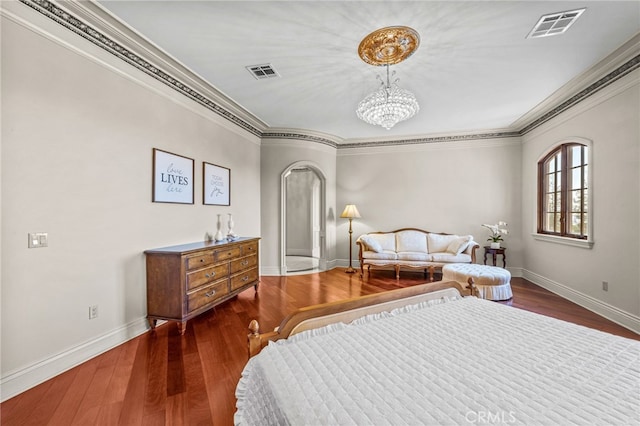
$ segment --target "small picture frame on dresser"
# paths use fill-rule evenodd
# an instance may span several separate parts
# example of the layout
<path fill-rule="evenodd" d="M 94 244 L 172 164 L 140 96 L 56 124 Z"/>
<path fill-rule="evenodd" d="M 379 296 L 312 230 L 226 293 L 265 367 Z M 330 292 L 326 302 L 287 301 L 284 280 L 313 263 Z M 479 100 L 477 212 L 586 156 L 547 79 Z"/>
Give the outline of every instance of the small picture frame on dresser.
<path fill-rule="evenodd" d="M 194 204 L 194 160 L 190 158 L 153 148 L 153 157 L 152 202 L 171 203 Z"/>
<path fill-rule="evenodd" d="M 230 206 L 230 169 L 217 165 L 205 162 L 203 162 L 203 204 L 207 205 Z"/>

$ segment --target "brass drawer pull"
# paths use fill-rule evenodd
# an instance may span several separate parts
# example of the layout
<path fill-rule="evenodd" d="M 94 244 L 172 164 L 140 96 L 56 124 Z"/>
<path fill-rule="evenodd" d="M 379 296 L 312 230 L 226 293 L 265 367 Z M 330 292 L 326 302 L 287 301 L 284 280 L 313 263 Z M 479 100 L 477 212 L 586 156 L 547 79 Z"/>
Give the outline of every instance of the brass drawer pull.
<path fill-rule="evenodd" d="M 246 260 L 241 263 L 243 267 L 244 266 L 246 266 L 250 263 L 248 262 L 250 261 Z"/>
<path fill-rule="evenodd" d="M 246 276 L 242 278 L 243 283 L 244 282 L 248 281 L 249 277 L 250 276 Z"/>
<path fill-rule="evenodd" d="M 204 259 L 202 259 L 198 260 L 202 263 L 204 262 Z"/>
<path fill-rule="evenodd" d="M 216 290 L 212 290 L 206 293 L 205 294 L 206 297 L 211 297 L 215 295 L 216 294 Z"/>
<path fill-rule="evenodd" d="M 207 278 L 211 278 L 215 276 L 216 275 L 215 271 L 210 274 L 206 273 L 205 272 L 205 277 Z"/>

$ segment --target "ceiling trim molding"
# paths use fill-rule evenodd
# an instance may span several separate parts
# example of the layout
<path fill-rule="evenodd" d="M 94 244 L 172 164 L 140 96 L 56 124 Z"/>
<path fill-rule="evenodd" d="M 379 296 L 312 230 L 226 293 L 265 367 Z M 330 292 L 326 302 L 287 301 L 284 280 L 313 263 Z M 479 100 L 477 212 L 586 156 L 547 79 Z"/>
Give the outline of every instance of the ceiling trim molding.
<path fill-rule="evenodd" d="M 520 133 L 516 131 L 507 131 L 503 132 L 493 132 L 469 134 L 439 136 L 392 140 L 385 141 L 348 143 L 340 144 L 338 149 L 361 148 L 406 145 L 426 144 L 433 143 L 452 142 L 476 140 L 493 139 L 504 138 L 521 137 Z"/>
<path fill-rule="evenodd" d="M 637 55 L 604 77 L 598 80 L 538 118 L 520 130 L 519 134 L 523 135 L 550 120 L 561 113 L 582 101 L 631 72 L 640 67 L 640 55 Z"/>
<path fill-rule="evenodd" d="M 337 149 L 343 146 L 325 137 L 318 136 L 300 133 L 291 132 L 287 131 L 277 132 L 265 131 L 262 135 L 262 139 L 288 139 L 301 140 L 301 141 L 317 143 L 329 146 L 335 149 Z"/>
<path fill-rule="evenodd" d="M 338 137 L 320 136 L 311 131 L 296 131 L 260 129 L 261 120 L 239 106 L 233 108 L 236 104 L 190 70 L 153 45 L 148 42 L 142 47 L 149 54 L 158 58 L 167 68 L 171 68 L 176 72 L 172 75 L 154 65 L 142 56 L 125 47 L 111 37 L 66 10 L 47 0 L 18 0 L 23 4 L 160 82 L 257 137 L 268 139 L 290 139 L 322 144 L 337 149 L 348 149 L 421 144 L 518 137 L 527 133 L 640 67 L 640 55 L 636 55 L 606 75 L 527 124 L 520 128 L 522 118 L 512 125 L 520 130 L 437 136 L 374 141 L 344 142 Z M 82 2 L 68 2 L 81 14 L 89 16 L 96 14 Z M 104 25 L 114 25 L 113 20 L 118 18 L 107 16 L 99 16 Z M 174 76 L 180 74 L 187 80 L 192 80 L 194 84 L 188 84 Z M 95 9 L 107 14 L 98 4 Z M 248 119 L 240 117 L 244 112 Z M 201 86 L 198 91 L 192 86 Z M 208 96 L 200 92 L 210 92 Z M 234 108 L 238 114 L 229 110 Z M 221 98 L 215 101 L 210 98 Z M 92 1 L 85 4 L 92 5 Z M 255 121 L 255 125 L 248 121 Z M 535 114 L 535 109 L 530 112 Z"/>
<path fill-rule="evenodd" d="M 258 137 L 262 137 L 262 131 L 236 115 L 183 82 L 149 62 L 144 58 L 125 47 L 108 36 L 50 1 L 44 0 L 18 0 L 22 3 L 104 50 L 191 99 L 217 114 Z"/>

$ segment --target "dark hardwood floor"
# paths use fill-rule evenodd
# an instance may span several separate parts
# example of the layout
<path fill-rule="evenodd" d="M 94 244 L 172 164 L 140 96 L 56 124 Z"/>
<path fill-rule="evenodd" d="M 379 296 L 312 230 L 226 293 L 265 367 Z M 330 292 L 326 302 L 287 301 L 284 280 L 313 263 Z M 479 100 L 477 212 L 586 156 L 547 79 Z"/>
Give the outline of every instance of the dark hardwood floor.
<path fill-rule="evenodd" d="M 247 358 L 246 337 L 248 323 L 254 318 L 259 320 L 262 331 L 273 329 L 287 313 L 299 307 L 364 295 L 425 282 L 422 273 L 403 272 L 398 282 L 392 271 L 377 271 L 361 280 L 358 274 L 347 274 L 339 268 L 325 273 L 284 277 L 262 277 L 258 295 L 251 288 L 236 298 L 189 322 L 184 336 L 179 335 L 176 325 L 171 323 L 160 326 L 154 333 L 148 332 L 23 393 L 1 404 L 0 422 L 3 426 L 22 425 L 211 425 L 231 425 L 235 410 L 235 388 Z M 520 278 L 512 278 L 514 298 L 505 304 L 551 316 L 626 337 L 640 340 L 640 336 L 564 299 Z"/>

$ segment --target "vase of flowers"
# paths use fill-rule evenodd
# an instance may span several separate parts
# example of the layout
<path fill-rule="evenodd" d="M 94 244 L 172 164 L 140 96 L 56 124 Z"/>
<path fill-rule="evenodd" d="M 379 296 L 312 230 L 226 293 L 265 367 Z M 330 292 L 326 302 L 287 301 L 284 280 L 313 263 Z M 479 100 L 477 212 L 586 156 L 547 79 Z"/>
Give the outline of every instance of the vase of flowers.
<path fill-rule="evenodd" d="M 500 221 L 496 224 L 492 225 L 486 224 L 481 225 L 487 228 L 491 231 L 491 236 L 486 240 L 491 242 L 490 247 L 494 249 L 496 248 L 500 248 L 500 242 L 504 240 L 502 236 L 508 234 L 508 230 L 506 229 L 507 223 L 503 221 Z"/>

